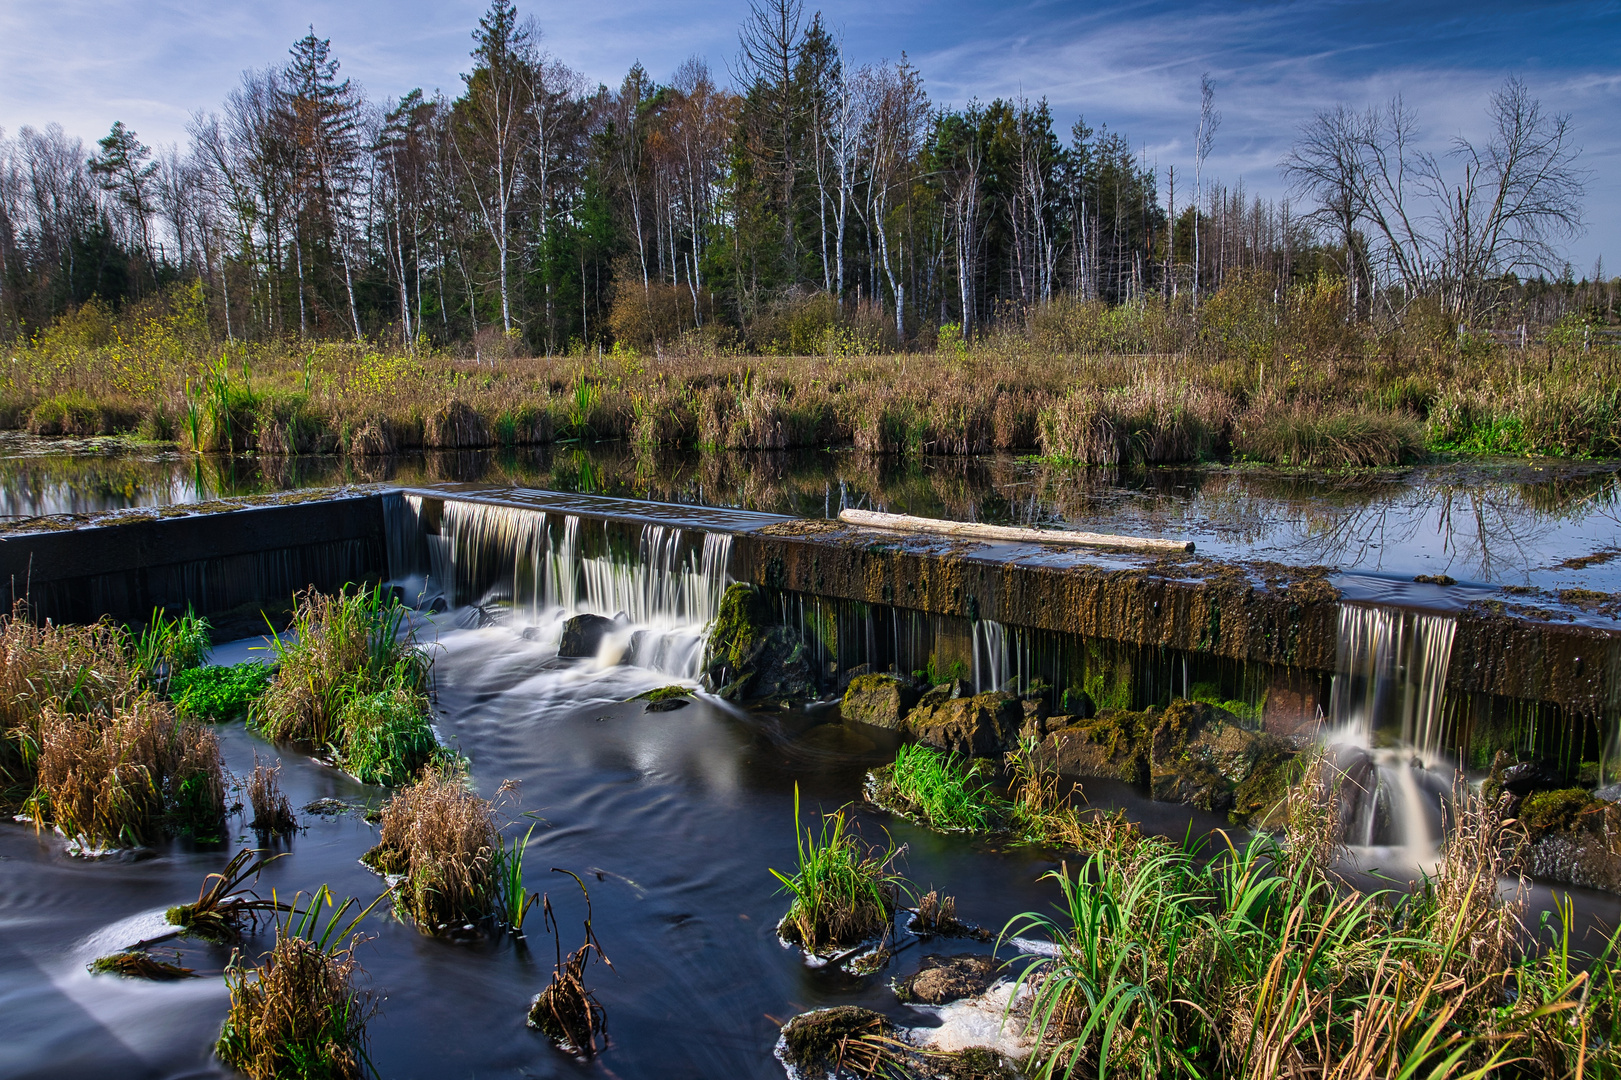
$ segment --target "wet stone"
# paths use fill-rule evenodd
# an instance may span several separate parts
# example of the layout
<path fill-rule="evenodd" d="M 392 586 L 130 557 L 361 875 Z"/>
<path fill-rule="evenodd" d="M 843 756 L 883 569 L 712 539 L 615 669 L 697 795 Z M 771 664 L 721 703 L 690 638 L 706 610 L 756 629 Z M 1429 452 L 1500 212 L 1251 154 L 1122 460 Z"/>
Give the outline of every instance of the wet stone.
<path fill-rule="evenodd" d="M 580 614 L 569 619 L 564 623 L 558 651 L 558 656 L 568 658 L 596 657 L 604 637 L 614 626 L 614 620 L 593 614 Z"/>
<path fill-rule="evenodd" d="M 917 701 L 918 695 L 910 681 L 892 674 L 864 674 L 852 679 L 841 704 L 841 714 L 845 719 L 893 730 L 899 729 Z"/>
<path fill-rule="evenodd" d="M 951 698 L 931 707 L 922 703 L 906 717 L 905 728 L 921 742 L 945 750 L 972 756 L 996 756 L 1014 744 L 1024 719 L 1023 704 L 1017 698 L 999 693 L 988 693 L 970 697 Z"/>

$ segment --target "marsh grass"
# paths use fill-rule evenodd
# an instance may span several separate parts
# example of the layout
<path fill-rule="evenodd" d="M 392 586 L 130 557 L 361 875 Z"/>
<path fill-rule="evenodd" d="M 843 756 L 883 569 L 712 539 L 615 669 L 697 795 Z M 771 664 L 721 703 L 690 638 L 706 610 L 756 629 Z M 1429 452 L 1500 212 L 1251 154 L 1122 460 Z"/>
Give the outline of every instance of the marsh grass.
<path fill-rule="evenodd" d="M 495 807 L 468 787 L 465 779 L 456 769 L 436 768 L 426 771 L 418 781 L 396 793 L 382 809 L 380 840 L 363 860 L 377 871 L 400 879 L 394 890 L 396 909 L 409 917 L 422 932 L 431 934 L 491 920 L 511 908 L 502 890 L 501 860 L 505 852 L 495 824 Z"/>
<path fill-rule="evenodd" d="M 589 1057 L 598 1053 L 598 1039 L 606 1040 L 606 1012 L 584 982 L 588 965 L 594 957 L 612 971 L 613 965 L 595 935 L 589 893 L 580 877 L 570 871 L 553 868 L 553 872 L 566 874 L 574 879 L 582 894 L 586 908 L 581 946 L 564 957 L 561 946 L 561 930 L 548 897 L 540 898 L 547 930 L 554 935 L 555 959 L 551 982 L 532 1000 L 527 1019 L 528 1026 L 542 1031 L 565 1051 Z"/>
<path fill-rule="evenodd" d="M 183 616 L 170 617 L 160 609 L 155 609 L 149 624 L 137 633 L 131 633 L 135 664 L 158 694 L 168 693 L 176 676 L 200 667 L 206 660 L 212 649 L 211 628 L 207 620 L 199 617 L 189 608 Z"/>
<path fill-rule="evenodd" d="M 1347 1078 L 1477 1076 L 1499 1071 L 1532 1076 L 1612 1075 L 1621 1063 L 1613 1037 L 1617 1000 L 1608 944 L 1598 957 L 1577 957 L 1566 934 L 1530 937 L 1520 923 L 1520 900 L 1499 898 L 1499 875 L 1514 879 L 1515 824 L 1463 789 L 1439 871 L 1411 894 L 1357 892 L 1332 875 L 1333 842 L 1313 791 L 1300 796 L 1281 839 L 1261 833 L 1241 846 L 1226 840 L 1212 852 L 1176 848 L 1125 862 L 1098 855 L 1050 874 L 1062 897 L 1057 917 L 1029 912 L 1009 922 L 1003 937 L 1046 936 L 1057 954 L 1031 956 L 1018 981 L 1033 993 L 1028 1030 L 1039 1046 L 1030 1071 L 1040 1077 L 1077 1075 Z"/>
<path fill-rule="evenodd" d="M 218 839 L 225 809 L 223 767 L 217 737 L 207 727 L 176 718 L 166 703 L 139 696 L 105 718 L 48 709 L 40 720 L 36 789 L 29 801 L 30 815 L 96 847 L 150 844 L 167 833 L 183 833 L 204 841 Z"/>
<path fill-rule="evenodd" d="M 253 818 L 249 826 L 258 832 L 269 835 L 289 835 L 298 827 L 288 799 L 281 790 L 279 781 L 282 765 L 279 758 L 274 766 L 260 762 L 255 754 L 255 766 L 247 781 L 246 789 Z"/>
<path fill-rule="evenodd" d="M 901 852 L 890 840 L 883 849 L 867 845 L 850 825 L 845 808 L 822 816 L 819 833 L 808 826 L 801 832 L 798 786 L 794 802 L 797 863 L 794 874 L 770 870 L 792 902 L 778 926 L 779 936 L 814 955 L 888 936 L 900 896 L 909 892 L 909 885 L 893 867 Z"/>
<path fill-rule="evenodd" d="M 225 971 L 231 1006 L 214 1049 L 221 1060 L 255 1080 L 279 1080 L 290 1076 L 305 1080 L 356 1080 L 374 1072 L 367 1054 L 367 1022 L 378 1011 L 370 996 L 354 987 L 362 971 L 354 952 L 364 939 L 354 931 L 378 901 L 343 922 L 359 902 L 350 898 L 330 913 L 323 927 L 318 916 L 333 903 L 324 885 L 298 911 L 300 896 L 287 906 L 285 918 L 277 921 L 275 943 L 254 968 L 244 966 L 238 953 Z"/>
<path fill-rule="evenodd" d="M 428 692 L 429 662 L 407 627 L 408 609 L 380 584 L 329 595 L 310 589 L 297 596 L 289 639 L 276 634 L 272 643 L 277 665 L 276 676 L 252 707 L 251 721 L 271 739 L 306 742 L 329 749 L 340 765 L 366 783 L 406 784 L 440 755 L 431 727 Z"/>
<path fill-rule="evenodd" d="M 874 772 L 873 797 L 878 804 L 904 816 L 914 818 L 939 831 L 983 833 L 1000 826 L 1007 805 L 993 793 L 985 762 L 915 744 L 902 744 L 891 767 Z"/>

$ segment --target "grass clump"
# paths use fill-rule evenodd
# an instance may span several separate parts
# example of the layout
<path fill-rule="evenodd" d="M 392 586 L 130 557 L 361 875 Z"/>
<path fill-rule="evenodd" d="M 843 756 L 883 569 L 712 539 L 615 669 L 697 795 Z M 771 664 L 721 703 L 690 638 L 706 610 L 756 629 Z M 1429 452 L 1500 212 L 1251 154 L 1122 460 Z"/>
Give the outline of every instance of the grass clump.
<path fill-rule="evenodd" d="M 197 617 L 189 607 L 185 615 L 171 618 L 160 609 L 155 609 L 150 624 L 137 635 L 131 633 L 136 667 L 150 680 L 157 693 L 167 692 L 176 677 L 199 667 L 205 662 L 212 649 L 210 624 L 205 618 Z"/>
<path fill-rule="evenodd" d="M 372 908 L 363 910 L 340 930 L 340 923 L 357 901 L 347 899 L 330 917 L 323 931 L 315 919 L 324 904 L 331 905 L 324 887 L 308 900 L 303 913 L 291 912 L 277 924 L 275 942 L 256 967 L 244 967 L 236 955 L 224 973 L 231 1004 L 214 1051 L 222 1061 L 254 1080 L 356 1080 L 373 1072 L 366 1052 L 368 1020 L 376 1011 L 368 995 L 356 989 L 355 983 L 362 970 L 354 954 L 363 939 L 352 931 Z"/>
<path fill-rule="evenodd" d="M 297 822 L 287 798 L 280 789 L 279 780 L 282 766 L 279 760 L 274 766 L 260 763 L 256 754 L 254 771 L 248 779 L 247 792 L 253 817 L 250 827 L 261 833 L 289 835 L 297 828 Z"/>
<path fill-rule="evenodd" d="M 1418 459 L 1425 451 L 1424 425 L 1400 413 L 1301 405 L 1293 407 L 1259 406 L 1240 421 L 1234 436 L 1234 448 L 1242 457 L 1289 466 L 1340 468 L 1391 466 Z"/>
<path fill-rule="evenodd" d="M 917 743 L 900 746 L 893 765 L 874 771 L 871 784 L 873 801 L 893 812 L 912 818 L 940 831 L 983 833 L 1000 825 L 1007 805 L 992 792 L 984 761 L 966 758 L 954 751 L 944 752 Z"/>
<path fill-rule="evenodd" d="M 245 716 L 256 699 L 264 692 L 271 682 L 271 673 L 268 667 L 256 661 L 247 661 L 235 665 L 196 667 L 179 671 L 169 681 L 169 693 L 179 715 L 214 721 L 226 721 Z"/>
<path fill-rule="evenodd" d="M 114 709 L 110 716 L 87 715 L 50 709 L 40 721 L 37 786 L 28 806 L 36 821 L 50 823 L 90 847 L 149 844 L 172 832 L 205 840 L 217 840 L 225 811 L 223 768 L 217 737 L 204 726 L 176 718 L 166 704 L 144 695 Z"/>
<path fill-rule="evenodd" d="M 252 709 L 251 719 L 269 738 L 312 743 L 328 749 L 340 765 L 367 783 L 405 784 L 439 755 L 429 720 L 428 660 L 406 627 L 408 609 L 380 585 L 331 594 L 308 590 L 297 597 L 290 641 L 277 636 L 274 643 L 278 666 L 277 674 Z"/>
<path fill-rule="evenodd" d="M 378 872 L 401 878 L 394 891 L 396 909 L 409 916 L 422 933 L 436 933 L 489 920 L 506 910 L 499 863 L 502 846 L 496 826 L 494 806 L 467 786 L 463 777 L 454 770 L 439 768 L 428 770 L 417 782 L 399 791 L 382 809 L 380 842 L 363 859 Z"/>
<path fill-rule="evenodd" d="M 443 753 L 429 723 L 422 696 L 402 686 L 396 686 L 375 693 L 354 697 L 345 703 L 339 716 L 345 738 L 343 759 L 347 771 L 365 783 L 395 786 L 407 784 Z"/>
<path fill-rule="evenodd" d="M 264 899 L 252 890 L 251 885 L 266 864 L 281 856 L 267 856 L 261 851 L 245 849 L 235 855 L 223 870 L 206 876 L 194 903 L 170 907 L 166 913 L 166 921 L 188 935 L 223 944 L 233 944 L 241 938 L 244 928 L 257 928 L 259 918 L 292 910 L 274 898 Z"/>
<path fill-rule="evenodd" d="M 823 816 L 819 835 L 809 827 L 799 832 L 799 793 L 795 788 L 797 867 L 792 875 L 770 870 L 792 900 L 777 929 L 782 939 L 818 955 L 888 935 L 900 895 L 907 890 L 905 879 L 892 868 L 900 853 L 892 842 L 882 849 L 866 845 L 851 827 L 844 808 Z"/>
<path fill-rule="evenodd" d="M 1177 847 L 1125 862 L 1098 855 L 1050 874 L 1063 898 L 1058 918 L 1028 912 L 1007 924 L 1003 937 L 1046 936 L 1057 954 L 1032 956 L 1019 981 L 1032 992 L 1027 1031 L 1035 1042 L 1032 1075 L 1307 1077 L 1613 1075 L 1621 1065 L 1621 999 L 1610 968 L 1613 941 L 1596 957 L 1581 957 L 1570 948 L 1568 908 L 1561 916 L 1565 931 L 1530 935 L 1522 925 L 1523 893 L 1502 899 L 1498 880 L 1512 877 L 1523 834 L 1501 812 L 1460 787 L 1456 815 L 1438 871 L 1411 894 L 1358 892 L 1332 875 L 1334 806 L 1309 782 L 1290 795 L 1284 836 L 1258 835 L 1241 847 L 1229 842 L 1214 854 Z"/>

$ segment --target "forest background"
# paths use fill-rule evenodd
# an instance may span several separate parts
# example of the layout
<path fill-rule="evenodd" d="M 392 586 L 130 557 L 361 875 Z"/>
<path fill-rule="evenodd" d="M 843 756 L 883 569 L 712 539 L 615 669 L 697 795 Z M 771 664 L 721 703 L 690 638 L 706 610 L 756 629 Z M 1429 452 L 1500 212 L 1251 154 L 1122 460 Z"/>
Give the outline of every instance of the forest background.
<path fill-rule="evenodd" d="M 0 139 L 0 333 L 12 360 L 0 384 L 0 422 L 45 433 L 132 430 L 206 449 L 379 451 L 624 436 L 644 445 L 770 447 L 851 443 L 876 451 L 1034 450 L 1057 459 L 1112 465 L 1234 455 L 1291 464 L 1388 464 L 1435 452 L 1621 453 L 1615 327 L 1621 283 L 1572 273 L 1562 246 L 1581 233 L 1586 179 L 1573 128 L 1511 77 L 1486 104 L 1490 136 L 1439 155 L 1417 150 L 1420 119 L 1399 100 L 1319 112 L 1281 164 L 1291 197 L 1265 201 L 1209 175 L 1204 166 L 1221 125 L 1215 86 L 1204 81 L 1191 170 L 1157 167 L 1121 133 L 1081 120 L 1061 135 L 1046 102 L 1010 99 L 939 108 L 906 58 L 854 67 L 821 17 L 792 0 L 755 0 L 725 79 L 694 57 L 662 85 L 636 64 L 617 87 L 589 86 L 505 0 L 495 0 L 477 27 L 461 93 L 369 102 L 313 28 L 281 62 L 246 74 L 218 111 L 194 114 L 187 145 L 154 152 L 120 122 L 91 149 L 53 124 Z"/>

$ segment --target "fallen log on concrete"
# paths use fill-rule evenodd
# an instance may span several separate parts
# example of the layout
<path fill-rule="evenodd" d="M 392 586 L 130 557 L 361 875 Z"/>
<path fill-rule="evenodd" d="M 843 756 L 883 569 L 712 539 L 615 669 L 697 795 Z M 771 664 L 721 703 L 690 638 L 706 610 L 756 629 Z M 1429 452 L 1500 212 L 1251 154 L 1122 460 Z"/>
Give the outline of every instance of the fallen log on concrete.
<path fill-rule="evenodd" d="M 840 520 L 850 524 L 908 532 L 928 533 L 983 541 L 1076 545 L 1162 553 L 1185 553 L 1194 551 L 1194 543 L 1187 541 L 1093 533 L 1064 529 L 1045 530 L 933 519 L 845 508 L 839 515 Z"/>

